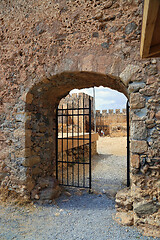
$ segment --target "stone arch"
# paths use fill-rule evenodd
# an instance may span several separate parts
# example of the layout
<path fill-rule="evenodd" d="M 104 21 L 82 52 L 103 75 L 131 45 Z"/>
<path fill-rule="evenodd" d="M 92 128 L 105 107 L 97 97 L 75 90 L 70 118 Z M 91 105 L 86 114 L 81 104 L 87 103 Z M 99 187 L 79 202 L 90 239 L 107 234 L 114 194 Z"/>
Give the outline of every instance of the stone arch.
<path fill-rule="evenodd" d="M 98 86 L 108 87 L 112 89 L 116 90 L 124 94 L 127 98 L 129 97 L 127 88 L 124 84 L 119 77 L 112 76 L 94 72 L 89 72 L 85 71 L 81 72 L 75 71 L 77 72 L 63 72 L 52 77 L 50 79 L 46 78 L 34 85 L 26 95 L 26 103 L 25 110 L 28 117 L 25 123 L 25 160 L 23 164 L 27 169 L 27 190 L 32 199 L 41 197 L 41 199 L 45 198 L 47 185 L 51 190 L 49 198 L 53 197 L 58 194 L 58 190 L 59 190 L 55 181 L 54 171 L 56 154 L 55 153 L 56 121 L 56 108 L 58 105 L 60 100 L 68 94 L 72 89 L 77 88 L 81 89 L 89 87 Z M 55 190 L 57 186 L 57 190 Z"/>

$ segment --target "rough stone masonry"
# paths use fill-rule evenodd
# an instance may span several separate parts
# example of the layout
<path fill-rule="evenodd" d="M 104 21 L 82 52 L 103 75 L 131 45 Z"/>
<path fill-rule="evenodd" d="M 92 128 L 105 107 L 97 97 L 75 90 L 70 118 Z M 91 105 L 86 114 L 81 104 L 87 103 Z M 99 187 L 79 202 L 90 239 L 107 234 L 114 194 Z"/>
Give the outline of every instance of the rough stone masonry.
<path fill-rule="evenodd" d="M 146 235 L 160 236 L 160 198 L 159 194 L 160 182 L 160 65 L 159 59 L 152 59 L 142 60 L 139 54 L 141 25 L 142 19 L 142 0 L 80 0 L 14 0 L 10 1 L 0 0 L 0 7 L 0 143 L 0 172 L 1 194 L 6 193 L 8 197 L 14 194 L 27 200 L 39 194 L 44 195 L 48 187 L 50 192 L 49 198 L 55 197 L 59 189 L 54 177 L 55 155 L 55 110 L 61 98 L 67 95 L 71 89 L 98 86 L 109 87 L 123 93 L 128 97 L 130 104 L 130 122 L 131 128 L 130 132 L 131 148 L 131 186 L 128 191 L 124 191 L 117 196 L 117 206 L 121 216 L 130 214 L 131 223 L 144 229 Z"/>

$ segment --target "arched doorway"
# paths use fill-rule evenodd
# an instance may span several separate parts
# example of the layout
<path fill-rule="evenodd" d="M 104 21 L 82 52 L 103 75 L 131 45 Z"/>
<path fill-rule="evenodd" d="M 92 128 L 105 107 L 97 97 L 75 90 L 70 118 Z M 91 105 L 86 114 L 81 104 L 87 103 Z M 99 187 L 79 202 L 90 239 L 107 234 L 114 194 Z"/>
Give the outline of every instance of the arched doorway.
<path fill-rule="evenodd" d="M 129 174 L 126 173 L 130 166 L 127 167 L 127 143 L 126 139 L 127 137 L 126 104 L 127 98 L 122 94 L 114 90 L 100 86 L 95 88 L 77 89 L 72 90 L 66 97 L 61 100 L 58 109 L 58 117 L 60 121 L 57 125 L 59 131 L 58 146 L 58 151 L 57 158 L 59 163 L 57 167 L 57 177 L 63 186 L 75 186 L 83 189 L 90 186 L 87 186 L 89 179 L 91 179 L 91 185 L 92 191 L 101 194 L 103 193 L 112 197 L 116 195 L 117 191 L 129 185 Z M 85 98 L 85 103 L 84 107 L 88 109 L 89 98 L 91 99 L 92 113 L 91 130 L 91 140 L 89 145 L 89 138 L 84 142 L 76 142 L 75 147 L 73 143 L 78 136 L 83 139 L 84 136 L 83 131 L 88 135 L 89 128 L 81 118 L 78 113 L 82 114 L 83 100 Z M 106 126 L 108 131 L 106 131 L 102 134 L 97 130 L 101 129 L 105 130 Z M 88 155 L 91 145 L 91 161 Z M 72 111 L 75 105 L 75 116 L 72 117 L 73 113 Z M 95 99 L 95 117 L 93 112 Z M 91 164 L 90 168 L 91 174 L 89 171 L 88 165 Z M 68 121 L 70 117 L 74 121 Z M 77 108 L 78 105 L 80 108 L 78 112 Z M 72 143 L 73 135 L 75 135 L 73 142 Z M 72 128 L 72 123 L 74 124 L 74 128 Z M 84 146 L 86 147 L 83 153 Z M 68 146 L 68 151 L 65 150 Z M 109 176 L 111 176 L 111 182 L 110 180 Z M 94 100 L 93 96 L 96 96 Z M 121 129 L 117 129 L 119 126 Z"/>
<path fill-rule="evenodd" d="M 128 98 L 128 93 L 126 87 L 120 78 L 109 75 L 107 75 L 91 72 L 63 72 L 63 73 L 56 75 L 50 79 L 44 79 L 39 83 L 31 88 L 26 97 L 26 113 L 28 117 L 25 123 L 25 160 L 23 164 L 27 169 L 27 189 L 32 199 L 37 198 L 45 198 L 47 190 L 49 191 L 48 198 L 54 198 L 58 191 L 59 190 L 55 191 L 57 184 L 55 180 L 55 173 L 54 173 L 56 153 L 56 146 L 55 142 L 56 136 L 56 109 L 59 103 L 60 99 L 67 95 L 72 89 L 77 88 L 81 88 L 97 86 L 103 85 L 102 86 L 111 88 L 123 93 Z"/>

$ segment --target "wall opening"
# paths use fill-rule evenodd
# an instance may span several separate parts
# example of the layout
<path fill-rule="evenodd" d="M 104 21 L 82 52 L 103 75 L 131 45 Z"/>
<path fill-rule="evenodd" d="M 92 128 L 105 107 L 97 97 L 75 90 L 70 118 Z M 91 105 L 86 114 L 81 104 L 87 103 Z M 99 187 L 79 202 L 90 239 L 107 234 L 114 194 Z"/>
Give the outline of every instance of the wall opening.
<path fill-rule="evenodd" d="M 96 131 L 99 135 L 99 138 L 96 138 L 97 142 L 92 143 L 92 190 L 96 191 L 103 192 L 110 196 L 115 196 L 116 192 L 122 188 L 126 187 L 127 181 L 127 148 L 126 150 L 127 142 L 127 135 L 126 106 L 127 98 L 122 94 L 118 93 L 118 92 L 108 88 L 103 88 L 102 86 L 94 89 L 93 88 L 79 89 L 81 90 L 76 89 L 72 90 L 67 96 L 60 101 L 59 108 L 67 109 L 67 105 L 72 107 L 72 102 L 77 103 L 75 102 L 81 101 L 83 97 L 87 100 L 90 96 L 92 103 L 92 109 L 94 105 L 93 96 L 95 91 L 95 102 L 96 118 Z M 73 148 L 73 153 L 69 155 L 69 159 L 77 156 L 78 150 Z M 94 125 L 94 114 L 92 114 L 92 136 L 95 130 Z M 67 159 L 67 152 L 61 152 L 59 156 Z M 83 170 L 78 173 L 75 171 L 74 175 L 76 174 L 83 178 Z M 63 180 L 67 183 L 67 174 L 64 174 Z M 69 169 L 72 175 L 72 166 L 69 166 Z M 63 166 L 63 173 L 67 172 L 67 166 L 64 170 Z M 64 131 L 66 131 L 65 124 L 64 122 Z M 87 130 L 86 125 L 84 130 Z M 68 123 L 69 127 L 70 125 L 69 121 Z M 85 173 L 87 177 L 87 172 L 85 172 Z M 75 179 L 78 176 L 74 176 Z"/>
<path fill-rule="evenodd" d="M 39 83 L 31 88 L 28 93 L 26 99 L 26 113 L 28 117 L 25 124 L 25 160 L 24 165 L 27 169 L 27 189 L 32 199 L 51 199 L 59 195 L 60 190 L 57 183 L 55 179 L 55 159 L 56 155 L 55 151 L 56 127 L 56 109 L 61 99 L 67 95 L 72 89 L 79 88 L 79 89 L 88 87 L 99 86 L 110 87 L 108 88 L 114 89 L 122 93 L 128 98 L 127 89 L 123 82 L 117 77 L 91 72 L 63 72 L 63 73 L 56 75 L 50 79 L 44 79 Z"/>

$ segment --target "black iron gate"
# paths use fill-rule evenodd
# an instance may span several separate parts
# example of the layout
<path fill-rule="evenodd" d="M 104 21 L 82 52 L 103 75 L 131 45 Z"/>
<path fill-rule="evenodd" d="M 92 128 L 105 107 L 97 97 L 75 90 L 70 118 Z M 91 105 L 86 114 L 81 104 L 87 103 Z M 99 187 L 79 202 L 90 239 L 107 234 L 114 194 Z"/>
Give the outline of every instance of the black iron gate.
<path fill-rule="evenodd" d="M 130 107 L 129 105 L 129 101 L 127 101 L 126 107 L 127 123 L 127 187 L 131 186 L 130 185 L 130 131 L 129 116 L 129 111 Z"/>
<path fill-rule="evenodd" d="M 74 102 L 73 101 L 66 104 L 62 105 L 57 108 L 56 138 L 56 177 L 60 184 L 65 186 L 69 186 L 87 188 L 91 189 L 91 101 L 90 97 L 86 98 L 83 97 Z M 87 126 L 89 122 L 89 127 Z"/>

